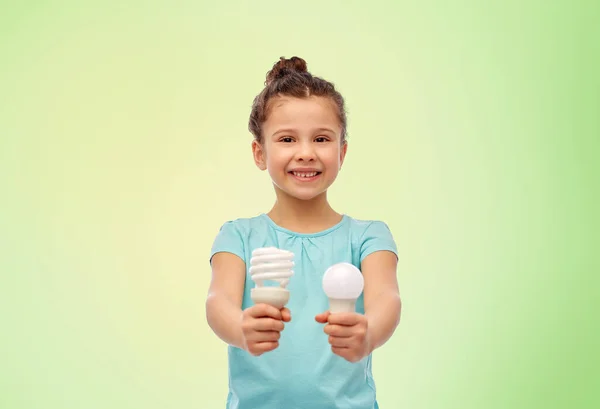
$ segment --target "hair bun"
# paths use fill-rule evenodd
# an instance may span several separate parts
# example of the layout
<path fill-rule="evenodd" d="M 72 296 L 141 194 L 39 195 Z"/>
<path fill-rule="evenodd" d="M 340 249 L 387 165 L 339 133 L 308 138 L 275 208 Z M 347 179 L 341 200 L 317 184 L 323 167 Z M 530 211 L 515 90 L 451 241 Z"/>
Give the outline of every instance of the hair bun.
<path fill-rule="evenodd" d="M 280 56 L 280 60 L 274 64 L 271 70 L 267 73 L 266 80 L 266 84 L 268 84 L 287 75 L 291 74 L 294 72 L 298 72 L 302 73 L 307 72 L 307 65 L 305 61 L 301 58 L 295 56 L 288 59 Z"/>

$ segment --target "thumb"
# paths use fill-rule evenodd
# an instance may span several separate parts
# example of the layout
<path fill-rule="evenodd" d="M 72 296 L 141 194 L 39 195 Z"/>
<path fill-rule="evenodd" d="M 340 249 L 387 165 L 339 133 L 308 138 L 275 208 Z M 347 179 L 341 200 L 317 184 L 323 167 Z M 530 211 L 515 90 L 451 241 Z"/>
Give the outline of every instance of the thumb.
<path fill-rule="evenodd" d="M 289 309 L 284 307 L 285 308 L 281 309 L 282 316 L 282 320 L 285 322 L 287 322 L 291 321 L 291 313 Z"/>
<path fill-rule="evenodd" d="M 328 318 L 330 314 L 329 310 L 324 312 L 319 314 L 315 316 L 315 320 L 320 323 L 326 323 L 328 322 Z"/>

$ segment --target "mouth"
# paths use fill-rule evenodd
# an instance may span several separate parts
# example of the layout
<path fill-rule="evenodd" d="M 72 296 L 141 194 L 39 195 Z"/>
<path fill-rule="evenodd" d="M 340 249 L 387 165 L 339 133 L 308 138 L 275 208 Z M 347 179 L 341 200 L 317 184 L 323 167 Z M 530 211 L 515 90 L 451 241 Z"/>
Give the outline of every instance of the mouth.
<path fill-rule="evenodd" d="M 318 178 L 322 173 L 323 172 L 317 171 L 290 171 L 287 173 L 291 175 L 297 180 L 305 182 L 312 181 Z"/>

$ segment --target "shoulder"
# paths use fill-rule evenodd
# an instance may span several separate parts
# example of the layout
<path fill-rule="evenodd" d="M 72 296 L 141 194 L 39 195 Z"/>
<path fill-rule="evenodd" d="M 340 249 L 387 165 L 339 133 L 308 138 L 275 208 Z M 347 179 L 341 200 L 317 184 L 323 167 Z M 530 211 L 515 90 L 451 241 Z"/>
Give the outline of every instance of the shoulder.
<path fill-rule="evenodd" d="M 225 231 L 233 233 L 237 233 L 242 236 L 246 236 L 250 231 L 255 230 L 259 230 L 263 229 L 268 228 L 268 222 L 262 213 L 256 216 L 250 217 L 246 217 L 238 218 L 227 220 L 223 222 L 220 228 L 220 232 Z"/>
<path fill-rule="evenodd" d="M 360 237 L 367 236 L 373 234 L 377 235 L 380 234 L 391 235 L 391 231 L 387 223 L 381 220 L 371 219 L 359 219 L 347 216 L 349 229 L 353 232 L 355 236 Z"/>
<path fill-rule="evenodd" d="M 210 257 L 219 252 L 227 252 L 232 253 L 238 256 L 245 261 L 247 254 L 247 250 L 249 246 L 248 242 L 249 238 L 257 232 L 263 233 L 268 228 L 267 223 L 262 215 L 259 216 L 233 219 L 222 222 L 214 239 L 211 250 Z"/>
<path fill-rule="evenodd" d="M 354 239 L 354 245 L 359 255 L 361 261 L 368 255 L 378 251 L 390 251 L 397 255 L 398 251 L 393 235 L 390 228 L 387 223 L 381 220 L 357 219 L 348 216 L 348 224 L 351 235 Z"/>
<path fill-rule="evenodd" d="M 244 243 L 253 238 L 268 236 L 271 230 L 271 225 L 268 218 L 265 214 L 261 214 L 251 217 L 245 217 L 227 220 L 221 223 L 220 227 L 216 235 L 216 241 L 239 242 Z"/>

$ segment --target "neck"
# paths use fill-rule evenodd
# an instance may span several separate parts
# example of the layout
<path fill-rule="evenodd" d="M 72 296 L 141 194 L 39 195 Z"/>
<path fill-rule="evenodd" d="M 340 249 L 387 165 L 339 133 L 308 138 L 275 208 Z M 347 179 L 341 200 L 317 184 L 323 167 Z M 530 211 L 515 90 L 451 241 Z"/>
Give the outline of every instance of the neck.
<path fill-rule="evenodd" d="M 326 192 L 310 200 L 301 200 L 290 196 L 276 189 L 276 194 L 277 198 L 273 207 L 267 215 L 279 226 L 298 232 L 311 233 L 320 231 L 333 226 L 341 220 L 341 215 L 333 210 L 328 201 Z"/>

